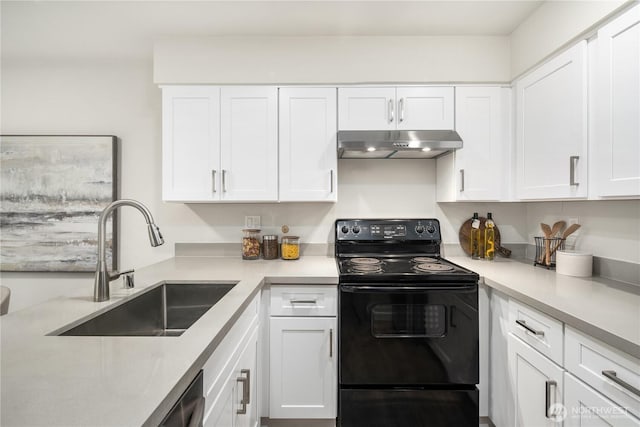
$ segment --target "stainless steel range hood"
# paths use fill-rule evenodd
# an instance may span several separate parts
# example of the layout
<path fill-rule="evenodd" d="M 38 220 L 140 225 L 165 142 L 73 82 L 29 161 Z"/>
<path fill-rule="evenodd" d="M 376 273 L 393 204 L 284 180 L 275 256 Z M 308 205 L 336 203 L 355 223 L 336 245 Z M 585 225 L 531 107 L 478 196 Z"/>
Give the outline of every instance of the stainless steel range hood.
<path fill-rule="evenodd" d="M 412 131 L 397 130 L 393 131 L 338 131 L 338 157 L 346 159 L 364 158 L 379 159 L 397 159 L 432 158 L 449 151 L 462 148 L 463 143 L 458 133 L 452 130 L 420 130 Z"/>

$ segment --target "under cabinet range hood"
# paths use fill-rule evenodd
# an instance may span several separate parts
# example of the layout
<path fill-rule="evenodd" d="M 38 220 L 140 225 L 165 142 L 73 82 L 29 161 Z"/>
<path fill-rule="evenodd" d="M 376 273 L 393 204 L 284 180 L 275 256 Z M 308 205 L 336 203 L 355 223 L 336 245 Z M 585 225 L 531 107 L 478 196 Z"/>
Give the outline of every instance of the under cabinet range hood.
<path fill-rule="evenodd" d="M 449 151 L 462 148 L 463 143 L 458 133 L 452 130 L 395 130 L 391 131 L 338 131 L 338 157 L 346 159 L 403 159 L 432 158 Z"/>

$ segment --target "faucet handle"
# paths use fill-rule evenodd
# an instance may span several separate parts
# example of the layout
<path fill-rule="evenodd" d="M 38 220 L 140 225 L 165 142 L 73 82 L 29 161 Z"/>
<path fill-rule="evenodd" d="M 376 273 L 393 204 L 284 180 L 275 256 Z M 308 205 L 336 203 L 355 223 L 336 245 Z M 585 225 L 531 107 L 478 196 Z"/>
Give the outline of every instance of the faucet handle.
<path fill-rule="evenodd" d="M 134 288 L 135 285 L 134 280 L 134 269 L 132 269 L 119 273 L 122 275 L 123 279 L 123 288 L 128 289 Z"/>

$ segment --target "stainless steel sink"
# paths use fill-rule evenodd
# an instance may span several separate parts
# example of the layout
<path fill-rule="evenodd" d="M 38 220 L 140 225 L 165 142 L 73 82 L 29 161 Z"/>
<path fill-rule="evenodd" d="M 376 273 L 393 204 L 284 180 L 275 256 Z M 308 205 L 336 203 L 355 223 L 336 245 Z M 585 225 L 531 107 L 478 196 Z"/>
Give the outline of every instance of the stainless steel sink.
<path fill-rule="evenodd" d="M 165 283 L 138 296 L 77 326 L 55 335 L 70 336 L 179 336 L 234 287 L 236 283 Z"/>

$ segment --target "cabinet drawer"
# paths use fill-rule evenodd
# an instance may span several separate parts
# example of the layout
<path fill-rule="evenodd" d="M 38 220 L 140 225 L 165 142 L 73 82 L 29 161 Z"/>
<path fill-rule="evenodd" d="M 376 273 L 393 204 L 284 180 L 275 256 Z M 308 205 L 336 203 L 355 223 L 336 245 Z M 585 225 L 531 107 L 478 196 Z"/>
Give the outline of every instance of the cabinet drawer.
<path fill-rule="evenodd" d="M 275 285 L 271 286 L 270 316 L 335 316 L 337 312 L 337 287 L 325 285 Z"/>
<path fill-rule="evenodd" d="M 516 300 L 510 299 L 509 304 L 509 328 L 512 333 L 552 360 L 562 367 L 563 359 L 563 323 L 543 313 Z"/>
<path fill-rule="evenodd" d="M 617 350 L 582 333 L 572 328 L 567 327 L 565 339 L 566 354 L 565 361 L 565 368 L 570 372 L 637 417 L 640 417 L 640 360 Z"/>

